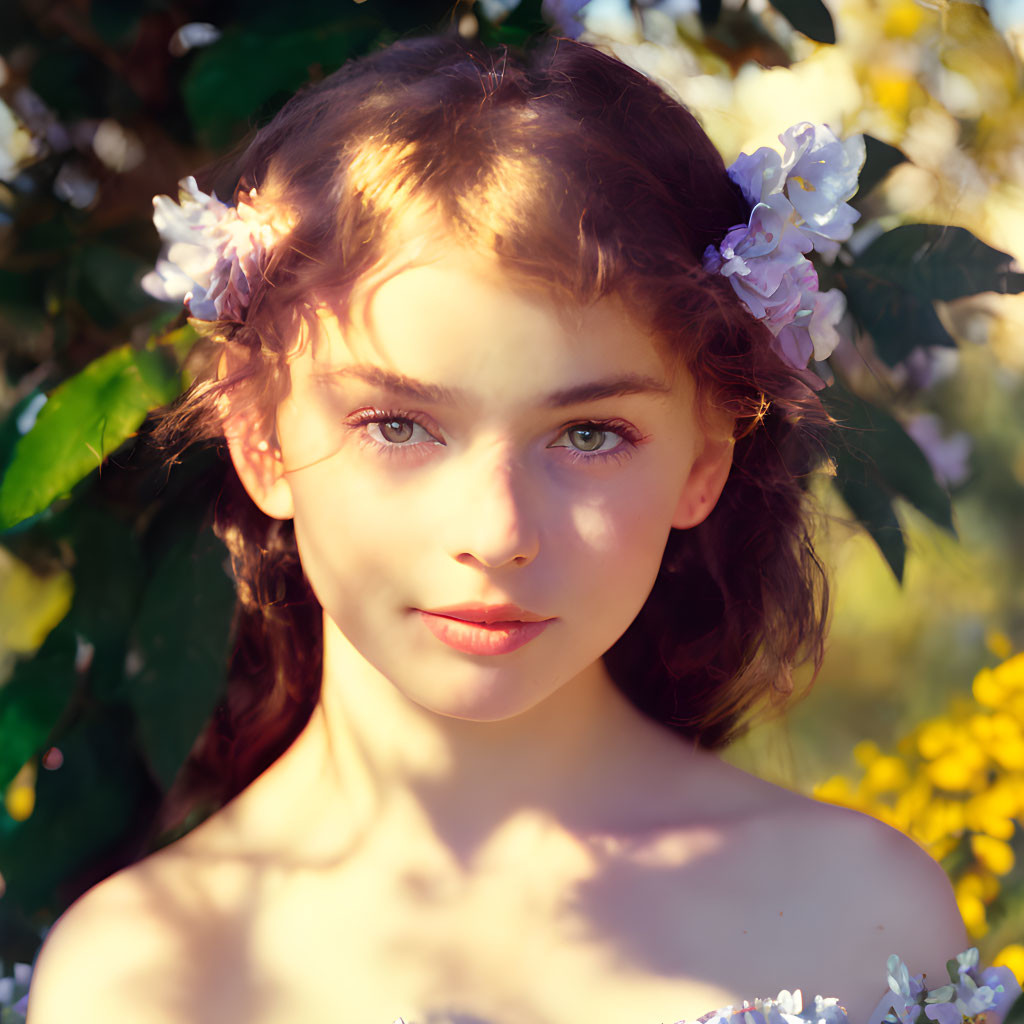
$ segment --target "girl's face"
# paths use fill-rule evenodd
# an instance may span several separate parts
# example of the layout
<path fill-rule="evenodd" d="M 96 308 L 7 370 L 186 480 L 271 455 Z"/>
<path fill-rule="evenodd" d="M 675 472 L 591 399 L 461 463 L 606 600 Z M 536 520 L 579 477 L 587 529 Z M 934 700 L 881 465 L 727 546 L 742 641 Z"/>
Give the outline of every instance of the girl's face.
<path fill-rule="evenodd" d="M 495 259 L 457 246 L 434 246 L 430 259 L 356 292 L 351 325 L 344 328 L 325 306 L 320 312 L 320 335 L 290 362 L 292 390 L 277 412 L 279 457 L 231 442 L 236 465 L 258 504 L 272 516 L 293 517 L 301 560 L 312 587 L 361 669 L 378 672 L 418 705 L 443 715 L 479 720 L 500 720 L 528 709 L 580 674 L 600 668 L 600 658 L 630 625 L 652 588 L 671 527 L 689 528 L 708 514 L 725 482 L 731 457 L 731 422 L 719 416 L 714 436 L 698 425 L 691 375 L 670 369 L 650 335 L 610 298 L 584 310 L 561 310 L 552 299 L 514 287 Z M 465 605 L 514 605 L 548 621 L 541 631 L 464 626 L 430 612 Z M 498 653 L 478 653 L 492 641 Z"/>

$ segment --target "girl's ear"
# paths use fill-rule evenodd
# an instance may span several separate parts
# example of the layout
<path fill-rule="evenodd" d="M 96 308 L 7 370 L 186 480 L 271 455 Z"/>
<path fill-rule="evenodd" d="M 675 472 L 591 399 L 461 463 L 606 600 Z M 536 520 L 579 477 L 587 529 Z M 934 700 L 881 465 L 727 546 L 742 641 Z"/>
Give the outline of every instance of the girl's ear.
<path fill-rule="evenodd" d="M 294 517 L 294 503 L 289 483 L 284 471 L 281 451 L 274 443 L 267 439 L 259 428 L 255 411 L 250 407 L 233 407 L 230 391 L 221 398 L 222 426 L 234 468 L 247 492 L 259 509 L 272 518 L 286 520 Z M 220 377 L 224 377 L 228 371 L 229 363 L 226 353 L 220 364 Z"/>
<path fill-rule="evenodd" d="M 283 471 L 283 462 L 280 450 L 264 439 L 257 441 L 249 423 L 240 415 L 224 421 L 225 435 L 234 467 L 245 489 L 259 509 L 271 518 L 286 520 L 294 517 L 294 504 L 289 482 Z"/>
<path fill-rule="evenodd" d="M 734 420 L 730 417 L 715 422 L 704 431 L 704 447 L 693 464 L 682 491 L 671 526 L 677 529 L 688 529 L 701 523 L 713 509 L 719 498 L 731 470 L 734 448 Z"/>

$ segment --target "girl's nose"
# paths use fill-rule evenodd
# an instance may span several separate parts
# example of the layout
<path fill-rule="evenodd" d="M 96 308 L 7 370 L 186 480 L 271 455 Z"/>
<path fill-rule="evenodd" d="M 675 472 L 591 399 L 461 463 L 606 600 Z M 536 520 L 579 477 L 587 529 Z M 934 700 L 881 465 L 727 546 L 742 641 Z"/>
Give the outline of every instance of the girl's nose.
<path fill-rule="evenodd" d="M 476 564 L 492 569 L 507 565 L 524 566 L 533 561 L 539 550 L 540 531 L 527 468 L 506 455 L 498 456 L 493 449 L 474 460 L 465 477 L 462 492 L 450 506 L 453 554 L 457 561 L 467 564 Z"/>

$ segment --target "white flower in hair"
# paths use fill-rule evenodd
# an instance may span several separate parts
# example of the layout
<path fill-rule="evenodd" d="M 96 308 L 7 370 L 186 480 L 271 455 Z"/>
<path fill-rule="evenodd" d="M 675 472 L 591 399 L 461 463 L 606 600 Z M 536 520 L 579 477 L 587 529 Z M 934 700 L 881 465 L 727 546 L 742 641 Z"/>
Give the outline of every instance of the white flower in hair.
<path fill-rule="evenodd" d="M 181 181 L 178 204 L 166 196 L 154 196 L 154 223 L 167 248 L 152 272 L 143 278 L 142 287 L 153 297 L 166 301 L 184 301 L 195 319 L 207 321 L 242 321 L 256 285 L 265 269 L 267 256 L 274 246 L 292 227 L 292 220 L 280 211 L 269 207 L 261 209 L 255 188 L 235 206 L 229 206 L 216 197 L 201 192 L 192 176 Z"/>
<path fill-rule="evenodd" d="M 786 169 L 786 195 L 803 221 L 803 228 L 814 244 L 814 248 L 830 261 L 838 254 L 839 242 L 848 240 L 859 215 L 847 202 L 857 192 L 859 172 L 865 160 L 865 145 L 862 135 L 855 135 L 842 143 L 827 126 L 804 123 L 786 130 L 780 138 L 787 148 L 783 164 Z"/>
<path fill-rule="evenodd" d="M 823 360 L 830 355 L 840 340 L 837 328 L 845 312 L 845 296 L 836 289 L 820 293 L 817 272 L 807 256 L 813 249 L 831 261 L 838 253 L 839 243 L 848 239 L 859 214 L 847 202 L 857 190 L 857 178 L 865 156 L 863 138 L 857 135 L 841 143 L 828 127 L 802 123 L 787 130 L 779 137 L 785 148 L 784 154 L 764 147 L 751 154 L 741 154 L 727 171 L 753 208 L 747 224 L 732 227 L 718 247 L 708 246 L 703 261 L 705 270 L 725 276 L 748 309 L 772 331 L 776 353 L 796 369 L 805 369 L 810 359 Z"/>

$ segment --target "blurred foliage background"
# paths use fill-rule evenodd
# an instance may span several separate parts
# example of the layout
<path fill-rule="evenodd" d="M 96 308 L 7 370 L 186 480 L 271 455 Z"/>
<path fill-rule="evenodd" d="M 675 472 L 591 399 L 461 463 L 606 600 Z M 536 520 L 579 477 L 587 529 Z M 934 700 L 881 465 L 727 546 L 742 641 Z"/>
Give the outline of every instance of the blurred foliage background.
<path fill-rule="evenodd" d="M 768 778 L 871 812 L 914 836 L 946 865 L 982 959 L 1008 962 L 1024 977 L 1024 664 L 1024 510 L 1024 298 L 1017 260 L 1024 260 L 1024 13 L 1013 0 L 977 4 L 910 0 L 604 0 L 584 2 L 406 0 L 9 0 L 0 7 L 0 789 L 0 962 L 31 961 L 48 926 L 78 893 L 142 851 L 154 810 L 220 695 L 234 599 L 223 550 L 209 528 L 209 511 L 226 467 L 217 451 L 195 452 L 170 467 L 144 445 L 147 414 L 186 386 L 182 362 L 194 337 L 180 313 L 152 301 L 138 286 L 159 252 L 150 199 L 240 142 L 299 86 L 331 72 L 351 57 L 411 33 L 440 30 L 521 44 L 544 30 L 579 36 L 608 49 L 662 83 L 694 111 L 729 162 L 806 119 L 869 135 L 857 231 L 834 264 L 819 266 L 824 287 L 841 282 L 851 299 L 844 342 L 821 371 L 835 381 L 822 397 L 848 429 L 831 449 L 829 466 L 809 484 L 823 511 L 819 542 L 835 583 L 829 660 L 810 694 L 784 721 L 758 727 L 729 756 Z"/>

